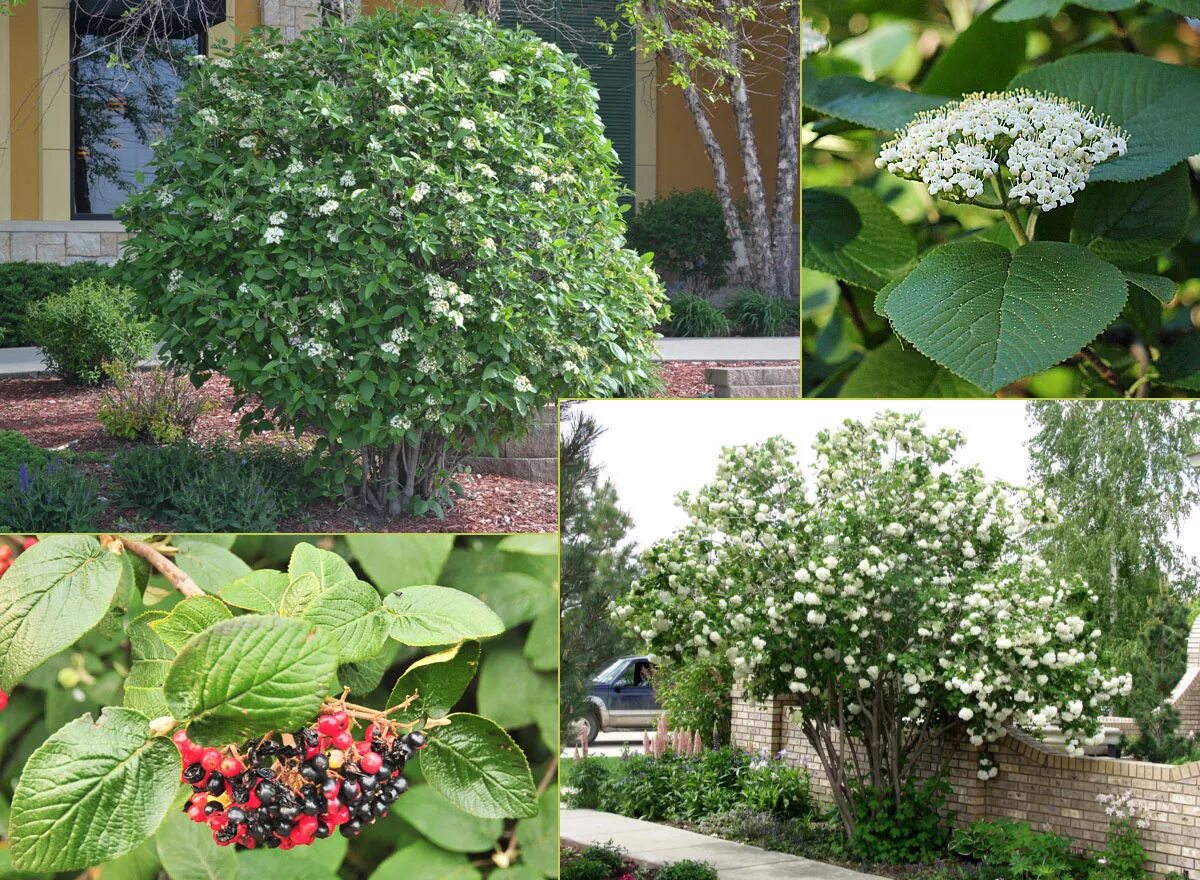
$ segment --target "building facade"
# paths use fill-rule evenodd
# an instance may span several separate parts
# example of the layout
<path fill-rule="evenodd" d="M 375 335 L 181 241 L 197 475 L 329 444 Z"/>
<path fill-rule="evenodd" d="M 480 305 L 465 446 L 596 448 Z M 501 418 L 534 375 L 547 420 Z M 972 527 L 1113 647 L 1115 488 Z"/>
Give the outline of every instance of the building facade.
<path fill-rule="evenodd" d="M 148 90 L 107 69 L 104 35 L 105 10 L 121 6 L 121 0 L 27 0 L 0 18 L 0 261 L 66 262 L 115 259 L 125 233 L 111 213 L 150 155 L 149 145 L 158 134 L 150 110 L 168 100 L 188 55 L 210 51 L 256 25 L 273 26 L 290 38 L 319 21 L 319 0 L 198 0 L 198 5 L 225 2 L 202 21 L 224 20 L 207 28 L 178 21 L 171 26 L 171 57 L 152 60 L 162 86 Z M 630 50 L 606 53 L 581 40 L 562 48 L 577 53 L 590 70 L 601 96 L 601 114 L 621 161 L 621 173 L 636 202 L 695 187 L 712 188 L 712 169 L 681 94 L 656 62 Z M 759 145 L 766 169 L 774 167 L 782 71 L 765 72 L 753 85 Z M 614 0 L 555 0 L 550 18 L 558 16 L 569 31 L 586 36 L 597 16 L 613 19 Z M 729 107 L 714 106 L 711 117 L 738 187 L 738 151 Z M 362 13 L 370 14 L 391 0 L 362 0 Z M 563 43 L 551 24 L 534 25 L 544 37 Z"/>

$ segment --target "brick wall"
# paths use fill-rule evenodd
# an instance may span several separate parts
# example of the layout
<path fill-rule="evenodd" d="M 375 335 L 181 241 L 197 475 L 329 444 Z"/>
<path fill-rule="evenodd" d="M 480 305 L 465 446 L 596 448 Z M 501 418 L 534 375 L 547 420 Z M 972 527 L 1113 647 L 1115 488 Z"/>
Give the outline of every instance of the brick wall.
<path fill-rule="evenodd" d="M 1200 878 L 1200 761 L 1182 765 L 1163 765 L 1097 756 L 1071 758 L 1053 747 L 1023 733 L 1012 731 L 990 749 L 999 766 L 999 775 L 985 783 L 977 778 L 977 750 L 964 740 L 943 742 L 939 751 L 920 762 L 919 772 L 928 773 L 944 761 L 951 787 L 949 806 L 961 826 L 982 818 L 1008 817 L 1030 823 L 1034 828 L 1065 835 L 1082 847 L 1093 850 L 1103 848 L 1109 823 L 1096 796 L 1131 790 L 1151 822 L 1140 838 L 1150 857 L 1148 868 L 1159 878 L 1171 872 L 1188 872 L 1192 878 Z M 791 717 L 795 699 L 778 697 L 763 705 L 751 704 L 735 689 L 733 708 L 732 738 L 735 745 L 752 750 L 786 751 L 786 761 L 809 768 L 814 795 L 823 803 L 830 803 L 830 788 L 817 755 Z M 1172 698 L 1189 731 L 1200 729 L 1200 620 L 1189 638 L 1189 668 Z M 1105 725 L 1132 731 L 1129 719 L 1105 718 Z"/>

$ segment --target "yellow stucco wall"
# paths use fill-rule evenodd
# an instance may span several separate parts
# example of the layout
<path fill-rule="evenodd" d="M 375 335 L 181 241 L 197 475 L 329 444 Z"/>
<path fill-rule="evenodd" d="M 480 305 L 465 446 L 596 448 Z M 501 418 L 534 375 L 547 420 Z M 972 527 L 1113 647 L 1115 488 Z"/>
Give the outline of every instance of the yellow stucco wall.
<path fill-rule="evenodd" d="M 37 82 L 40 70 L 39 10 L 32 0 L 14 10 L 8 21 L 9 54 L 6 75 L 9 97 L 9 111 L 4 139 L 9 145 L 9 175 L 10 217 L 19 220 L 35 220 L 40 218 L 40 160 Z"/>
<path fill-rule="evenodd" d="M 11 219 L 11 147 L 8 137 L 1 133 L 7 130 L 10 116 L 10 100 L 9 89 L 5 87 L 8 71 L 0 69 L 0 221 Z M 7 16 L 0 16 L 0 59 L 10 59 L 9 21 Z M 4 63 L 0 61 L 0 67 Z"/>

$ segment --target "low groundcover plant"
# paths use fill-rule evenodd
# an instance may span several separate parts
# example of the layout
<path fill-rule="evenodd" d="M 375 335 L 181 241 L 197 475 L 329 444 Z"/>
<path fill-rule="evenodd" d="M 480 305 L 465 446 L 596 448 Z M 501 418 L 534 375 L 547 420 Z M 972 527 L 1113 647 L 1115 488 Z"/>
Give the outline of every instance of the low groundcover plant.
<path fill-rule="evenodd" d="M 132 233 L 123 267 L 136 282 L 143 310 L 154 317 L 169 360 L 199 379 L 220 371 L 239 393 L 262 400 L 243 414 L 245 431 L 277 427 L 314 433 L 328 487 L 387 515 L 445 511 L 454 467 L 463 456 L 524 431 L 536 409 L 556 397 L 633 395 L 653 387 L 654 327 L 665 315 L 661 286 L 647 259 L 626 248 L 615 157 L 598 115 L 596 91 L 582 67 L 528 31 L 505 29 L 479 18 L 425 9 L 387 12 L 309 30 L 287 44 L 261 30 L 209 61 L 200 60 L 180 95 L 181 121 L 155 153 L 155 181 L 126 203 L 121 218 Z"/>

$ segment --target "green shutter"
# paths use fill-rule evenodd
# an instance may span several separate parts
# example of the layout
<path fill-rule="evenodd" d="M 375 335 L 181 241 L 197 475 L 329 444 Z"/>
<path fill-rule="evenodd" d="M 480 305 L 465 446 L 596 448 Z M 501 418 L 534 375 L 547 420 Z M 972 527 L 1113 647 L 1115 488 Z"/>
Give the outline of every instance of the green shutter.
<path fill-rule="evenodd" d="M 508 27 L 517 22 L 537 33 L 542 38 L 577 56 L 580 63 L 587 67 L 599 94 L 599 111 L 607 136 L 612 142 L 620 161 L 619 172 L 624 185 L 631 193 L 635 188 L 635 136 L 636 62 L 631 35 L 627 27 L 622 26 L 609 54 L 601 45 L 610 42 L 609 34 L 596 25 L 597 17 L 608 24 L 618 20 L 614 0 L 554 0 L 539 7 L 539 11 L 550 8 L 542 17 L 551 21 L 531 21 L 519 11 L 523 0 L 502 0 L 501 23 Z"/>

